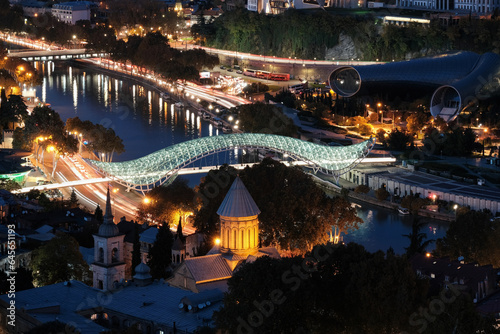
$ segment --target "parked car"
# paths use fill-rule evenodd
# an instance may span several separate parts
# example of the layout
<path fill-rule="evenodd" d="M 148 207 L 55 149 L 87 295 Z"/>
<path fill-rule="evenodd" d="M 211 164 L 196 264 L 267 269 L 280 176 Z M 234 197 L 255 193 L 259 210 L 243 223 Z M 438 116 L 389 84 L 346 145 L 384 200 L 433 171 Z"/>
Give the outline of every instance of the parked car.
<path fill-rule="evenodd" d="M 233 69 L 232 68 L 228 68 L 227 71 L 229 72 L 233 72 Z"/>
<path fill-rule="evenodd" d="M 241 70 L 237 70 L 236 72 L 237 74 L 241 74 L 244 72 Z"/>

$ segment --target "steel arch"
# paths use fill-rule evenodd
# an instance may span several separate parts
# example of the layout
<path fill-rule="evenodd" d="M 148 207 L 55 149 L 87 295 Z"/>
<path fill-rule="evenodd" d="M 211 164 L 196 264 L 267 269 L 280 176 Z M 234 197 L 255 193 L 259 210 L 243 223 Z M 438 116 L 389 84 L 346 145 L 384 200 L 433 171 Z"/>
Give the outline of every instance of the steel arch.
<path fill-rule="evenodd" d="M 363 142 L 348 146 L 338 146 L 334 147 L 317 144 L 289 137 L 268 134 L 248 133 L 243 133 L 199 138 L 170 146 L 140 158 L 123 162 L 104 162 L 93 160 L 86 160 L 101 173 L 130 188 L 141 191 L 147 191 L 156 186 L 164 183 L 181 169 L 206 156 L 238 148 L 253 148 L 270 150 L 289 155 L 292 159 L 304 161 L 316 172 L 333 175 L 336 179 L 359 163 L 372 149 L 375 141 L 373 137 Z"/>

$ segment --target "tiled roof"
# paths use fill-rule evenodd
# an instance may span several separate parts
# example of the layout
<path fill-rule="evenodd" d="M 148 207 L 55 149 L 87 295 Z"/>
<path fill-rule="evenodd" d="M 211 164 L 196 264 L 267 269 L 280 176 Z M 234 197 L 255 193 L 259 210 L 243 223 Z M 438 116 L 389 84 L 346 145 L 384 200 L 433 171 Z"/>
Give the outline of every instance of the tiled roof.
<path fill-rule="evenodd" d="M 225 197 L 217 212 L 218 215 L 226 217 L 249 217 L 257 215 L 261 212 L 259 209 L 243 183 L 239 177 L 236 178 Z"/>
<path fill-rule="evenodd" d="M 68 285 L 62 283 L 16 292 L 16 307 L 25 309 L 29 315 L 44 323 L 57 320 L 66 323 L 75 325 L 80 333 L 91 334 L 97 334 L 107 329 L 98 325 L 78 313 L 87 310 L 91 310 L 96 307 L 102 306 L 105 311 L 111 310 L 136 319 L 141 319 L 155 323 L 155 327 L 161 328 L 168 333 L 167 328 L 172 328 L 174 321 L 178 332 L 192 332 L 205 324 L 211 324 L 213 312 L 221 307 L 220 301 L 215 301 L 209 306 L 195 313 L 187 312 L 179 309 L 179 303 L 184 298 L 196 298 L 196 294 L 158 282 L 142 287 L 130 282 L 121 289 L 113 292 L 106 298 L 101 298 L 102 291 L 95 289 L 77 281 L 73 281 Z M 2 307 L 9 304 L 8 295 L 1 295 Z M 48 310 L 54 313 L 43 313 Z"/>
<path fill-rule="evenodd" d="M 224 279 L 228 278 L 232 276 L 232 272 L 229 266 L 224 258 L 219 253 L 214 255 L 209 255 L 191 258 L 187 258 L 184 263 L 188 269 L 191 273 L 196 283 L 196 284 L 204 282 Z"/>
<path fill-rule="evenodd" d="M 156 227 L 151 227 L 149 228 L 140 234 L 140 242 L 144 242 L 152 244 L 155 242 L 158 231 L 158 228 Z"/>
<path fill-rule="evenodd" d="M 70 324 L 74 324 L 80 332 L 88 334 L 99 333 L 106 329 L 93 322 L 87 320 L 76 312 L 91 309 L 99 305 L 99 300 L 102 298 L 97 298 L 98 290 L 90 287 L 79 281 L 70 281 L 70 284 L 63 283 L 59 283 L 42 287 L 16 292 L 15 300 L 17 309 L 24 308 L 30 316 L 44 323 L 57 320 Z M 8 295 L 2 295 L 0 298 L 4 302 L 9 302 Z M 43 311 L 51 307 L 53 313 Z"/>
<path fill-rule="evenodd" d="M 458 261 L 451 261 L 447 258 L 441 258 L 427 257 L 422 254 L 415 254 L 410 260 L 410 264 L 415 271 L 419 271 L 422 275 L 429 276 L 439 283 L 444 282 L 455 283 L 465 285 L 477 293 L 478 283 L 482 282 L 489 279 L 491 281 L 496 275 L 497 270 L 493 269 L 492 265 L 479 266 L 473 263 L 462 263 Z"/>

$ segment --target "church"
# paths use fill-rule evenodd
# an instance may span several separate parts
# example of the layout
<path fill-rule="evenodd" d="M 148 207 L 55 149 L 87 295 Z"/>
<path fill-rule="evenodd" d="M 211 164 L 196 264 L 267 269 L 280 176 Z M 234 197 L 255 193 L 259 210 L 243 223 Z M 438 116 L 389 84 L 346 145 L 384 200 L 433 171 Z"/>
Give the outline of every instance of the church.
<path fill-rule="evenodd" d="M 235 270 L 245 263 L 249 263 L 262 256 L 268 256 L 276 258 L 281 257 L 274 247 L 259 248 L 259 222 L 258 217 L 260 211 L 241 179 L 236 177 L 217 212 L 220 218 L 220 241 L 204 256 L 188 258 L 175 269 L 172 276 L 168 281 L 170 285 L 195 292 L 200 292 L 209 289 L 218 288 L 227 291 L 227 281 Z"/>

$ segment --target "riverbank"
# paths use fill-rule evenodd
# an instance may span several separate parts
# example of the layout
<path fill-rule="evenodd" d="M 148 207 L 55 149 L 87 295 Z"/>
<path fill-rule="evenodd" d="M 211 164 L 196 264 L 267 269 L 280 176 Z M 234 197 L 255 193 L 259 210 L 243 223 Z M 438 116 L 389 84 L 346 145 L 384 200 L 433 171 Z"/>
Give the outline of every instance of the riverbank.
<path fill-rule="evenodd" d="M 368 203 L 376 206 L 381 207 L 397 212 L 399 205 L 398 203 L 394 203 L 387 201 L 381 201 L 369 195 L 357 193 L 344 187 L 336 185 L 313 174 L 313 179 L 318 185 L 321 188 L 329 195 L 341 195 L 342 189 L 346 189 L 348 192 L 348 196 L 349 200 L 356 202 Z M 417 212 L 418 216 L 449 222 L 455 220 L 455 215 L 453 215 L 437 212 L 432 211 L 424 209 L 421 209 Z"/>
<path fill-rule="evenodd" d="M 188 106 L 196 111 L 201 116 L 205 113 L 209 115 L 212 120 L 220 115 L 210 110 L 204 109 L 202 105 L 191 99 L 185 98 L 184 90 L 185 86 L 179 88 L 179 84 L 168 84 L 151 76 L 151 78 L 144 77 L 133 73 L 107 68 L 104 63 L 97 63 L 91 59 L 76 59 L 72 61 L 80 66 L 94 70 L 110 76 L 132 81 L 142 86 L 145 86 L 159 94 L 162 98 L 169 99 L 176 103 L 181 103 L 183 107 Z M 232 132 L 238 133 L 242 133 L 242 131 L 238 129 L 233 129 L 231 124 L 225 120 L 219 118 L 224 127 L 228 127 L 232 129 Z M 216 97 L 214 101 L 218 101 Z"/>

